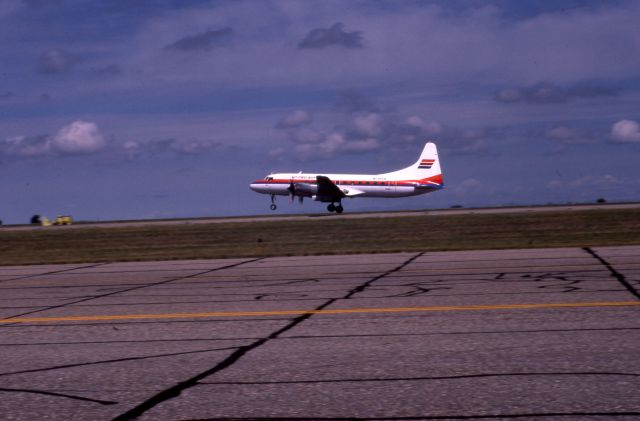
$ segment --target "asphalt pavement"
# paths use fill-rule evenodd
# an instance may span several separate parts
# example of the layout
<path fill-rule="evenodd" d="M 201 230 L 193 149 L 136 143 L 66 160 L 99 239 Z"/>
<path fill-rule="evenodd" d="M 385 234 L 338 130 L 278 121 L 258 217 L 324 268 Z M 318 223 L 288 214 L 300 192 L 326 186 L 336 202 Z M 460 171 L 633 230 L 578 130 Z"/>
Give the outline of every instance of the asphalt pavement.
<path fill-rule="evenodd" d="M 0 267 L 0 418 L 10 420 L 196 420 L 412 420 L 445 419 L 640 419 L 640 246 L 512 250 L 267 258 Z"/>

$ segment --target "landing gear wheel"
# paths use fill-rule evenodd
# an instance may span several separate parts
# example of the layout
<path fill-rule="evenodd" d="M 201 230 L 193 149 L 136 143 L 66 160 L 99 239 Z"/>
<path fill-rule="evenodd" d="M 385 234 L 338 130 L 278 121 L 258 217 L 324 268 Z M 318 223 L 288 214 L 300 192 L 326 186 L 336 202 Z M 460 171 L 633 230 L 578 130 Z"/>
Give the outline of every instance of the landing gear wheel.
<path fill-rule="evenodd" d="M 334 204 L 330 204 L 327 206 L 327 210 L 330 212 L 332 212 L 336 211 L 336 208 Z"/>
<path fill-rule="evenodd" d="M 339 214 L 343 212 L 344 208 L 343 209 L 342 205 L 338 205 L 335 207 L 335 211 Z"/>
<path fill-rule="evenodd" d="M 274 211 L 277 209 L 277 205 L 274 203 L 275 204 L 271 204 L 270 207 L 271 210 Z"/>

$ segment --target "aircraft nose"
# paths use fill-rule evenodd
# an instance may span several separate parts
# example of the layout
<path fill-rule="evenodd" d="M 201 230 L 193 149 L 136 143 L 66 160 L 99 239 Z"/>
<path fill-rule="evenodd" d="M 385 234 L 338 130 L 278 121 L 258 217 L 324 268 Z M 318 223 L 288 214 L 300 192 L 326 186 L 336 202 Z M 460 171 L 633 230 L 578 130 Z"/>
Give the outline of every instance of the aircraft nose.
<path fill-rule="evenodd" d="M 256 192 L 262 193 L 266 191 L 264 184 L 258 182 L 254 182 L 250 184 L 250 189 Z"/>

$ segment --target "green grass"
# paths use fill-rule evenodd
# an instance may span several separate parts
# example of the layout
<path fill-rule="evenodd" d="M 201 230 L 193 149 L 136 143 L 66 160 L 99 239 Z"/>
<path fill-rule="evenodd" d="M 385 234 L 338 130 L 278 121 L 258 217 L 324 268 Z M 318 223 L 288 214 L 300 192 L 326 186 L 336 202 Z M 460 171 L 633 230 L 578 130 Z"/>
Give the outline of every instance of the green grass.
<path fill-rule="evenodd" d="M 323 254 L 374 253 L 388 252 L 488 249 L 619 245 L 640 244 L 640 209 L 609 210 L 575 211 L 503 214 L 393 217 L 386 218 L 339 219 L 328 217 L 299 221 L 273 221 L 242 223 L 238 222 L 184 225 L 164 225 L 137 227 L 80 228 L 52 227 L 45 229 L 18 231 L 0 231 L 0 265 L 157 260 Z"/>

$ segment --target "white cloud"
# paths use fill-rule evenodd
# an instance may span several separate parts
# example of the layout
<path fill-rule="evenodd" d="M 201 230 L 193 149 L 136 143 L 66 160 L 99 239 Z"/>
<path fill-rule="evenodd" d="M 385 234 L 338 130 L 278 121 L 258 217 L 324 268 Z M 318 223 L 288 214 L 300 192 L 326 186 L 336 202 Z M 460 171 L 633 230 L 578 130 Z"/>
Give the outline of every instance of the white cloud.
<path fill-rule="evenodd" d="M 432 140 L 438 143 L 441 148 L 449 153 L 460 154 L 476 154 L 487 153 L 490 148 L 489 142 L 487 140 L 491 130 L 483 129 L 474 129 L 470 128 L 464 129 L 443 124 L 437 121 L 426 121 L 421 117 L 413 115 L 398 124 L 394 125 L 394 131 L 388 136 L 393 140 L 399 140 L 417 143 L 421 143 L 427 140 Z"/>
<path fill-rule="evenodd" d="M 553 189 L 563 188 L 564 184 L 561 180 L 552 180 L 547 183 L 547 187 Z"/>
<path fill-rule="evenodd" d="M 295 110 L 284 117 L 277 123 L 276 128 L 284 129 L 300 127 L 300 126 L 307 125 L 311 123 L 313 119 L 311 113 L 303 110 Z"/>
<path fill-rule="evenodd" d="M 123 143 L 122 148 L 126 155 L 130 158 L 134 158 L 138 156 L 141 152 L 141 145 L 139 142 L 133 141 L 128 141 L 128 142 Z"/>
<path fill-rule="evenodd" d="M 622 120 L 617 122 L 612 126 L 611 135 L 614 140 L 619 142 L 630 143 L 640 143 L 640 126 L 637 121 L 629 120 Z"/>
<path fill-rule="evenodd" d="M 417 116 L 411 116 L 407 118 L 407 125 L 415 127 L 422 129 L 426 134 L 433 135 L 437 135 L 443 133 L 444 129 L 441 123 L 434 121 L 429 122 L 425 122 L 421 117 Z"/>
<path fill-rule="evenodd" d="M 487 141 L 483 139 L 470 139 L 466 142 L 458 142 L 459 144 L 455 147 L 451 149 L 452 152 L 460 154 L 478 154 L 487 153 L 489 149 L 489 145 Z"/>
<path fill-rule="evenodd" d="M 580 144 L 590 144 L 595 143 L 595 140 L 591 134 L 572 128 L 565 126 L 557 126 L 545 131 L 544 136 L 548 139 L 555 140 L 567 145 L 571 144 L 575 145 Z"/>
<path fill-rule="evenodd" d="M 295 146 L 295 151 L 299 159 L 305 160 L 310 159 L 328 158 L 332 157 L 336 154 L 341 152 L 348 153 L 366 152 L 378 149 L 380 145 L 378 140 L 374 138 L 358 139 L 352 140 L 348 139 L 344 133 L 336 132 L 331 132 L 321 142 L 315 143 L 303 143 Z"/>
<path fill-rule="evenodd" d="M 228 44 L 230 41 L 233 34 L 232 28 L 227 27 L 219 30 L 209 30 L 205 32 L 190 36 L 186 36 L 165 47 L 165 50 L 190 51 L 209 51 L 216 46 Z"/>
<path fill-rule="evenodd" d="M 67 72 L 80 60 L 75 56 L 63 50 L 58 49 L 54 49 L 44 52 L 40 57 L 37 68 L 38 72 L 46 74 L 55 74 Z"/>
<path fill-rule="evenodd" d="M 507 101 L 524 101 L 518 86 L 529 86 L 545 79 L 565 87 L 581 80 L 634 77 L 640 65 L 640 57 L 629 53 L 640 41 L 640 34 L 633 16 L 637 16 L 638 6 L 632 2 L 603 7 L 595 11 L 587 7 L 541 13 L 516 20 L 501 7 L 470 7 L 454 11 L 444 4 L 391 7 L 355 7 L 345 10 L 339 1 L 310 3 L 272 2 L 233 2 L 213 7 L 186 8 L 180 12 L 161 14 L 149 20 L 132 41 L 129 67 L 143 68 L 145 80 L 134 83 L 169 82 L 177 80 L 203 81 L 213 88 L 235 86 L 293 86 L 342 88 L 364 86 L 384 86 L 401 80 L 418 83 L 421 88 L 427 80 L 433 86 L 473 79 L 481 72 L 484 83 L 508 84 L 516 87 L 500 92 L 497 98 Z M 180 57 L 167 58 L 157 53 L 157 48 L 174 41 L 178 35 L 213 26 L 232 26 L 237 36 L 234 47 L 203 56 L 198 64 Z M 325 28 L 323 34 L 344 34 L 344 29 L 334 25 L 335 31 L 327 29 L 327 23 L 337 16 L 366 35 L 368 48 L 353 48 L 348 53 L 342 48 L 322 48 L 302 51 L 294 44 L 313 28 Z M 541 86 L 530 97 L 532 101 L 551 102 L 559 100 L 552 88 Z M 363 45 L 354 39 L 345 43 L 341 36 L 321 37 L 323 41 L 313 46 Z M 578 90 L 568 94 L 583 97 L 595 94 Z M 625 39 L 625 43 L 611 43 L 610 39 Z M 149 80 L 147 73 L 156 76 Z"/>
<path fill-rule="evenodd" d="M 22 2 L 18 0 L 5 0 L 2 2 L 0 2 L 0 19 L 9 16 L 13 13 L 18 10 L 22 7 Z"/>
<path fill-rule="evenodd" d="M 267 156 L 271 159 L 281 159 L 286 153 L 286 149 L 281 147 L 277 147 L 279 148 L 274 148 L 268 151 Z"/>
<path fill-rule="evenodd" d="M 105 138 L 100 132 L 95 123 L 78 120 L 68 125 L 63 127 L 53 136 L 48 135 L 32 136 L 15 136 L 7 138 L 0 142 L 0 153 L 10 156 L 14 156 L 31 157 L 52 154 L 73 154 L 71 155 L 93 153 L 103 149 L 106 144 Z"/>
<path fill-rule="evenodd" d="M 288 132 L 289 140 L 294 143 L 293 151 L 297 158 L 303 160 L 312 159 L 324 159 L 332 157 L 339 153 L 353 153 L 364 152 L 378 149 L 385 135 L 384 125 L 385 121 L 385 116 L 378 113 L 353 114 L 347 111 L 342 114 L 347 120 L 345 125 L 335 124 L 332 129 L 320 130 L 313 127 L 297 127 L 311 122 L 311 117 L 299 110 L 289 115 L 278 123 L 277 127 L 288 126 L 296 127 Z"/>
<path fill-rule="evenodd" d="M 564 126 L 560 126 L 547 130 L 545 133 L 545 137 L 552 139 L 563 140 L 570 139 L 575 137 L 575 130 L 569 128 Z"/>
<path fill-rule="evenodd" d="M 589 176 L 581 177 L 572 181 L 568 183 L 568 187 L 573 188 L 581 188 L 586 186 L 609 187 L 618 184 L 619 180 L 614 176 L 609 174 L 598 176 Z"/>
<path fill-rule="evenodd" d="M 323 137 L 322 133 L 317 130 L 313 128 L 308 127 L 304 127 L 295 130 L 290 133 L 290 137 L 292 141 L 299 144 L 304 143 L 318 143 L 322 141 Z"/>
<path fill-rule="evenodd" d="M 344 30 L 344 24 L 337 22 L 328 29 L 320 28 L 312 29 L 309 33 L 298 45 L 298 49 L 319 49 L 334 45 L 342 46 L 348 48 L 363 48 L 363 39 L 361 31 L 356 31 L 348 32 Z"/>
<path fill-rule="evenodd" d="M 96 152 L 104 148 L 106 141 L 95 123 L 78 120 L 62 128 L 50 141 L 51 147 L 60 153 L 75 154 L 83 154 Z"/>
<path fill-rule="evenodd" d="M 495 100 L 502 103 L 508 103 L 523 102 L 535 104 L 540 104 L 561 103 L 573 99 L 590 99 L 600 97 L 614 97 L 620 94 L 620 89 L 610 86 L 595 84 L 583 84 L 567 88 L 548 82 L 540 82 L 531 86 L 513 87 L 500 89 L 494 96 Z"/>
<path fill-rule="evenodd" d="M 343 150 L 353 152 L 362 152 L 371 151 L 379 148 L 379 141 L 374 138 L 366 138 L 368 139 L 355 140 L 349 141 L 344 144 L 342 148 Z"/>
<path fill-rule="evenodd" d="M 196 140 L 186 140 L 184 141 L 177 141 L 172 144 L 173 149 L 179 152 L 190 154 L 195 154 L 199 153 L 204 152 L 210 149 L 213 145 L 209 143 Z"/>
<path fill-rule="evenodd" d="M 499 102 L 511 103 L 520 101 L 522 98 L 522 94 L 520 89 L 514 88 L 504 88 L 495 93 L 495 100 Z"/>
<path fill-rule="evenodd" d="M 621 184 L 621 180 L 610 174 L 603 174 L 605 175 L 592 176 L 592 175 L 580 177 L 569 181 L 556 180 L 552 180 L 547 183 L 547 187 L 554 189 L 560 188 L 563 189 L 581 189 L 586 187 L 589 188 L 609 188 Z"/>
<path fill-rule="evenodd" d="M 0 152 L 7 155 L 13 155 L 17 156 L 30 157 L 44 155 L 50 152 L 50 145 L 47 136 L 38 136 L 34 137 L 20 136 L 14 136 L 5 139 L 4 141 L 0 142 Z"/>
<path fill-rule="evenodd" d="M 425 119 L 417 115 L 402 116 L 398 111 L 390 108 L 386 109 L 377 107 L 366 98 L 356 92 L 350 95 L 357 97 L 359 102 L 368 104 L 368 110 L 358 110 L 351 107 L 337 107 L 338 113 L 332 116 L 335 122 L 332 127 L 318 129 L 312 126 L 298 128 L 287 132 L 290 141 L 294 143 L 291 149 L 300 160 L 333 158 L 338 153 L 354 153 L 377 150 L 383 145 L 392 145 L 396 148 L 402 148 L 415 144 L 422 144 L 427 140 L 437 141 L 447 153 L 468 154 L 486 154 L 490 148 L 487 138 L 491 132 L 486 129 L 464 129 L 448 126 L 436 121 Z M 343 105 L 341 100 L 338 104 Z"/>
<path fill-rule="evenodd" d="M 144 157 L 149 157 L 166 152 L 171 152 L 190 155 L 208 152 L 221 146 L 221 143 L 193 139 L 191 140 L 167 139 L 162 140 L 142 141 L 130 141 L 126 142 L 121 146 L 122 150 L 129 159 Z"/>
<path fill-rule="evenodd" d="M 376 137 L 381 135 L 383 130 L 382 127 L 383 119 L 381 115 L 377 113 L 370 113 L 365 115 L 357 116 L 353 119 L 353 124 L 358 133 L 367 136 L 372 137 Z"/>

